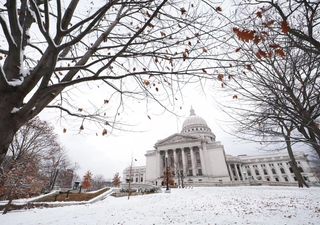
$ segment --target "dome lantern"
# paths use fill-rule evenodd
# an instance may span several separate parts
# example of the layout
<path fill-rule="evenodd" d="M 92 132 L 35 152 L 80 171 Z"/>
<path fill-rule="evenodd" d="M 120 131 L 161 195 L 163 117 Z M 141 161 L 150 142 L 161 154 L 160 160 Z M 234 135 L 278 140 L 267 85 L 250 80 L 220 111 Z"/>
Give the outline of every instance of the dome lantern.
<path fill-rule="evenodd" d="M 183 124 L 181 133 L 184 134 L 189 134 L 199 136 L 206 136 L 210 138 L 210 139 L 214 141 L 215 140 L 215 136 L 211 131 L 206 122 L 203 118 L 195 114 L 195 110 L 191 107 L 190 112 L 190 116 L 186 118 Z"/>

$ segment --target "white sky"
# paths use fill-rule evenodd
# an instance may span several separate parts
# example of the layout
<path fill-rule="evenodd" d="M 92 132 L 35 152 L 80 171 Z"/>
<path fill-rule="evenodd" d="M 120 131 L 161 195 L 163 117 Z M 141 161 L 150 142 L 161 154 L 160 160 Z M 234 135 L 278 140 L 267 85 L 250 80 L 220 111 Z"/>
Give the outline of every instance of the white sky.
<path fill-rule="evenodd" d="M 259 154 L 258 145 L 242 141 L 223 131 L 225 130 L 232 131 L 226 121 L 230 121 L 227 115 L 220 111 L 216 100 L 226 101 L 226 89 L 222 89 L 217 82 L 214 86 L 208 87 L 205 93 L 198 88 L 191 87 L 184 90 L 183 107 L 179 110 L 181 117 L 176 116 L 157 108 L 154 110 L 154 114 L 149 113 L 151 117 L 151 121 L 147 116 L 145 109 L 145 105 L 141 105 L 134 103 L 134 110 L 129 106 L 124 120 L 136 125 L 131 128 L 134 132 L 116 132 L 104 136 L 100 135 L 102 130 L 94 126 L 89 128 L 85 123 L 85 130 L 80 135 L 78 130 L 81 121 L 67 117 L 67 120 L 59 119 L 58 113 L 46 112 L 41 113 L 40 117 L 50 122 L 55 127 L 61 142 L 65 148 L 72 162 L 77 162 L 80 166 L 78 172 L 81 177 L 88 169 L 95 174 L 100 174 L 109 179 L 113 177 L 114 173 L 119 172 L 122 174 L 123 169 L 129 165 L 132 157 L 137 159 L 136 165 L 145 165 L 145 152 L 152 149 L 157 140 L 165 138 L 175 133 L 180 132 L 184 120 L 188 116 L 191 105 L 193 106 L 197 115 L 201 116 L 205 120 L 216 136 L 216 141 L 221 141 L 225 148 L 226 154 L 238 155 L 247 153 L 252 154 Z M 63 134 L 63 128 L 67 128 L 67 132 Z M 230 100 L 235 102 L 236 105 L 238 100 Z M 152 103 L 148 108 L 152 108 Z M 99 136 L 94 135 L 97 132 Z"/>
<path fill-rule="evenodd" d="M 79 134 L 79 129 L 81 121 L 73 118 L 59 119 L 59 114 L 51 111 L 45 111 L 40 114 L 40 117 L 50 122 L 55 127 L 61 142 L 65 148 L 72 162 L 77 162 L 80 166 L 78 172 L 81 177 L 88 169 L 95 174 L 100 174 L 107 178 L 112 178 L 117 171 L 121 173 L 125 167 L 129 166 L 132 157 L 137 159 L 136 165 L 145 165 L 145 152 L 152 149 L 157 140 L 165 138 L 175 133 L 180 132 L 184 119 L 188 116 L 191 105 L 193 106 L 197 115 L 201 116 L 205 120 L 216 136 L 216 141 L 221 141 L 225 148 L 226 153 L 234 155 L 249 153 L 250 154 L 258 154 L 258 146 L 254 144 L 245 143 L 224 132 L 224 129 L 232 132 L 225 121 L 230 119 L 219 110 L 216 100 L 225 101 L 225 100 L 232 101 L 232 93 L 228 93 L 230 97 L 224 98 L 226 89 L 222 90 L 219 83 L 208 84 L 204 92 L 200 87 L 190 87 L 184 90 L 184 95 L 183 101 L 182 109 L 179 110 L 180 105 L 176 107 L 180 117 L 175 116 L 168 112 L 163 112 L 163 110 L 151 103 L 146 107 L 145 103 L 130 102 L 126 106 L 126 111 L 121 115 L 123 122 L 136 125 L 128 129 L 141 132 L 115 132 L 101 137 L 102 128 L 84 123 L 85 130 Z M 72 101 L 73 104 L 85 108 L 89 105 L 95 105 L 102 103 L 103 97 L 107 95 L 102 88 L 98 90 L 93 84 L 89 84 L 86 93 L 79 89 L 72 90 L 74 95 Z M 111 102 L 111 107 L 115 107 L 115 103 Z M 62 132 L 64 128 L 68 129 L 66 133 Z M 146 116 L 151 115 L 151 120 Z"/>

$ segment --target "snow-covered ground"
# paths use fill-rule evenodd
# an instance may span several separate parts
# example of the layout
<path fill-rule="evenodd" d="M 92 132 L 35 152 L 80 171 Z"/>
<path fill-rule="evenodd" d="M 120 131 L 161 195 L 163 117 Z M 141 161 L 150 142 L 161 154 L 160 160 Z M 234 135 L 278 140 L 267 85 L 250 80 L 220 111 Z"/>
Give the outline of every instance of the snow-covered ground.
<path fill-rule="evenodd" d="M 291 225 L 316 224 L 320 224 L 320 188 L 300 189 L 293 187 L 213 187 L 209 188 L 173 189 L 171 193 L 164 193 L 140 196 L 134 196 L 129 200 L 125 197 L 119 198 L 109 197 L 102 201 L 92 204 L 73 206 L 68 206 L 55 208 L 35 209 L 24 211 L 11 212 L 5 215 L 0 215 L 0 224 L 7 225 L 95 225 L 124 224 L 130 224 L 134 225 L 143 224 L 149 225 L 156 224 L 161 224 L 165 225 L 172 224 L 201 224 L 205 225 L 222 224 L 286 224 Z"/>

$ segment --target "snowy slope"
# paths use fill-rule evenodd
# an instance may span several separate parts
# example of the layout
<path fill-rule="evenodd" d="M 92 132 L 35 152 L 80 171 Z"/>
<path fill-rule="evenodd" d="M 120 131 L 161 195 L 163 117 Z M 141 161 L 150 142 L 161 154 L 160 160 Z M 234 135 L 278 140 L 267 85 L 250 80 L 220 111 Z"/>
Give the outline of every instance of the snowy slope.
<path fill-rule="evenodd" d="M 173 189 L 171 194 L 163 193 L 150 195 L 138 196 L 133 197 L 128 201 L 126 197 L 120 198 L 109 197 L 102 201 L 89 205 L 69 206 L 56 208 L 34 209 L 21 212 L 13 212 L 0 216 L 0 225 L 35 225 L 39 224 L 44 225 L 92 225 L 127 224 L 137 225 L 142 224 L 150 225 L 155 224 L 204 224 L 202 225 L 213 224 L 295 224 L 299 225 L 306 224 L 320 224 L 320 188 L 300 189 L 293 187 L 213 187 L 211 188 L 177 189 Z"/>

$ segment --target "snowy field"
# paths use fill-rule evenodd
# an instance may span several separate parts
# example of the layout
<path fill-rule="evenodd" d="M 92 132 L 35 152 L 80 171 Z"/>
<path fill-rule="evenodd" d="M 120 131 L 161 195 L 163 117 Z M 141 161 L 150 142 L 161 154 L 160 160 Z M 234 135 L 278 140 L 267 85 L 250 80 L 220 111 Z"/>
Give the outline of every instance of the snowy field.
<path fill-rule="evenodd" d="M 136 225 L 143 224 L 149 225 L 188 224 L 201 224 L 205 225 L 222 224 L 285 224 L 292 225 L 315 224 L 320 225 L 320 188 L 300 189 L 293 187 L 213 187 L 211 188 L 173 189 L 171 194 L 163 193 L 150 195 L 138 196 L 133 197 L 129 200 L 125 197 L 119 198 L 109 197 L 102 201 L 93 204 L 74 206 L 68 206 L 56 208 L 34 209 L 23 211 L 10 212 L 6 215 L 0 215 L 0 225 L 7 225 L 95 225 L 124 224 Z"/>

